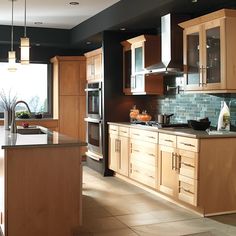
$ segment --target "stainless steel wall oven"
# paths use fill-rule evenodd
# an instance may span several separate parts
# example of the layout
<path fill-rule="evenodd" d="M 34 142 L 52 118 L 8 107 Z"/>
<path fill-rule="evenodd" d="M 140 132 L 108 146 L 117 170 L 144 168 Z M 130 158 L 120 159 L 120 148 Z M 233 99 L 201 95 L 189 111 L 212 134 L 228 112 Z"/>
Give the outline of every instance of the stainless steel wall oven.
<path fill-rule="evenodd" d="M 103 159 L 103 136 L 102 138 L 103 130 L 102 109 L 102 82 L 91 82 L 93 83 L 88 83 L 85 90 L 86 92 L 86 116 L 85 120 L 87 123 L 87 136 L 88 150 L 86 154 L 87 156 L 88 157 L 96 161 L 99 161 Z"/>
<path fill-rule="evenodd" d="M 87 137 L 88 149 L 87 156 L 93 159 L 98 161 L 102 159 L 103 158 L 102 149 L 102 124 L 102 120 L 101 120 L 90 118 L 89 117 L 84 120 L 87 122 Z"/>
<path fill-rule="evenodd" d="M 102 82 L 95 82 L 93 83 L 88 83 L 86 89 L 85 88 L 86 94 L 86 109 L 87 117 L 88 117 L 101 120 L 102 118 Z"/>

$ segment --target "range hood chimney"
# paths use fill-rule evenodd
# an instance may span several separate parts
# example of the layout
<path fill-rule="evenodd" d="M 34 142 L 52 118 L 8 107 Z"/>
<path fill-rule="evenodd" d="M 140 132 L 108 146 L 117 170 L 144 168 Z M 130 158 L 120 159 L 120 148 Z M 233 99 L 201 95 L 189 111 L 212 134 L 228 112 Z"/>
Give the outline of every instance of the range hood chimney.
<path fill-rule="evenodd" d="M 183 29 L 177 25 L 181 22 L 185 20 L 186 20 L 186 16 L 179 16 L 168 14 L 161 17 L 161 62 L 158 64 L 149 67 L 148 69 L 150 73 L 164 73 L 179 74 L 183 73 Z"/>

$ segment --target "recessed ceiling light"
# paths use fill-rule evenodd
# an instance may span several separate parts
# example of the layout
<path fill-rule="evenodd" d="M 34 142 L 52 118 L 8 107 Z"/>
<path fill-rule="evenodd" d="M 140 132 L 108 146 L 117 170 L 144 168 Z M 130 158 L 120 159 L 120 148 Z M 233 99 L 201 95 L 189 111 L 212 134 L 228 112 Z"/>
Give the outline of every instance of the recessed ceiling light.
<path fill-rule="evenodd" d="M 127 29 L 125 27 L 121 27 L 120 29 L 121 31 L 125 31 Z"/>
<path fill-rule="evenodd" d="M 192 3 L 197 3 L 199 1 L 197 0 L 192 0 Z"/>
<path fill-rule="evenodd" d="M 75 6 L 75 5 L 79 5 L 79 2 L 73 1 L 71 2 L 69 2 L 69 4 Z"/>
<path fill-rule="evenodd" d="M 86 44 L 89 45 L 92 43 L 89 41 L 87 41 Z"/>
<path fill-rule="evenodd" d="M 44 23 L 42 22 L 34 22 L 35 25 L 42 25 Z"/>
<path fill-rule="evenodd" d="M 38 46 L 36 47 L 40 46 L 40 43 L 35 43 L 35 46 Z"/>

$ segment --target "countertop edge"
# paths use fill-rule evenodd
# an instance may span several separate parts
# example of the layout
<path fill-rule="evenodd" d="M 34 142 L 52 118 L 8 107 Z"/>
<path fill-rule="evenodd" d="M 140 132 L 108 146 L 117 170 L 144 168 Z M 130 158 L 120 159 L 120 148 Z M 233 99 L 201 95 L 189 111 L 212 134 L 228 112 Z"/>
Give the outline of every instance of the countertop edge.
<path fill-rule="evenodd" d="M 112 125 L 124 126 L 126 127 L 139 129 L 153 131 L 160 133 L 164 133 L 172 135 L 174 135 L 191 138 L 202 139 L 222 138 L 236 138 L 236 132 L 228 132 L 224 134 L 209 134 L 205 131 L 202 131 L 194 130 L 190 128 L 159 128 L 148 126 L 147 126 L 132 124 L 128 122 L 107 122 L 107 124 Z"/>

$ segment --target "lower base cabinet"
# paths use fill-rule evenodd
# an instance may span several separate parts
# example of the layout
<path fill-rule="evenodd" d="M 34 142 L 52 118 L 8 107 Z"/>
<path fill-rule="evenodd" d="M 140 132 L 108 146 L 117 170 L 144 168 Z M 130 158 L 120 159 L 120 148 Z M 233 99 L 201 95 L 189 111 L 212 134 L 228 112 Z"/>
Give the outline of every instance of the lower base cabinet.
<path fill-rule="evenodd" d="M 144 142 L 139 140 L 131 139 L 130 142 L 130 169 L 129 174 L 130 178 L 135 180 L 141 183 L 153 188 L 157 188 L 157 144 L 153 143 Z"/>
<path fill-rule="evenodd" d="M 153 190 L 166 196 L 178 203 L 188 207 L 205 216 L 212 215 L 230 213 L 236 212 L 236 203 L 235 199 L 236 193 L 236 173 L 235 169 L 236 163 L 235 152 L 236 154 L 236 148 L 235 144 L 236 140 L 235 136 L 216 137 L 206 136 L 205 132 L 199 133 L 200 137 L 198 138 L 187 137 L 188 133 L 184 136 L 177 135 L 163 130 L 153 131 L 132 126 L 113 125 L 109 125 L 110 138 L 109 149 L 109 164 L 111 169 L 124 176 L 127 181 L 133 180 L 134 183 L 147 189 Z M 130 130 L 124 133 L 125 138 L 122 138 L 122 129 Z"/>
<path fill-rule="evenodd" d="M 186 138 L 180 137 L 173 135 L 160 134 L 159 137 L 159 184 L 160 182 L 159 189 L 160 191 L 176 199 L 195 206 L 198 204 L 197 200 L 198 173 L 197 169 L 198 165 L 198 143 L 196 139 Z"/>
<path fill-rule="evenodd" d="M 129 136 L 128 138 L 129 133 L 129 129 L 124 127 L 114 126 L 114 125 L 109 127 L 109 168 L 114 171 L 125 176 L 128 176 L 129 158 Z"/>

